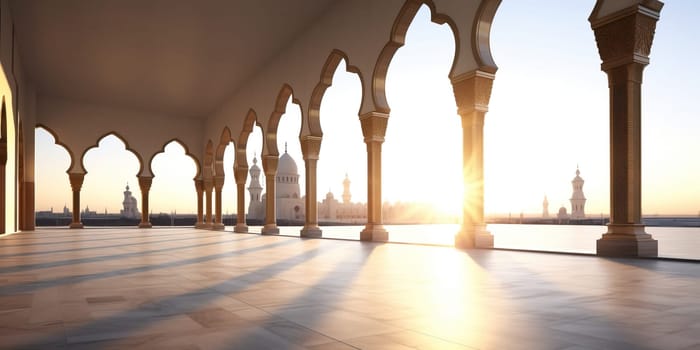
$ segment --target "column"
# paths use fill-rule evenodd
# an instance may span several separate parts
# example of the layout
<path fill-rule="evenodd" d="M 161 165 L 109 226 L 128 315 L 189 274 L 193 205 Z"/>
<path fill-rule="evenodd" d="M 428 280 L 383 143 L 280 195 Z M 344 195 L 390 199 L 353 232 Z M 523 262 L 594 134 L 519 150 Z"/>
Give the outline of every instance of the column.
<path fill-rule="evenodd" d="M 656 1 L 648 1 L 594 20 L 595 11 L 591 18 L 591 25 L 594 31 L 602 63 L 601 68 L 608 76 L 610 103 L 610 219 L 607 232 L 597 242 L 597 254 L 603 256 L 636 257 L 655 257 L 658 253 L 658 242 L 647 233 L 642 223 L 641 202 L 641 87 L 644 67 L 649 63 L 649 55 L 656 25 L 663 3 Z"/>
<path fill-rule="evenodd" d="M 382 206 L 381 183 L 382 179 L 381 170 L 382 159 L 381 158 L 381 150 L 386 130 L 389 114 L 373 111 L 360 116 L 360 120 L 365 143 L 367 147 L 367 180 L 368 186 L 367 205 L 368 213 L 366 226 L 360 234 L 360 239 L 364 241 L 388 241 L 388 232 L 384 229 L 382 219 Z"/>
<path fill-rule="evenodd" d="M 224 183 L 224 176 L 215 176 L 213 180 L 213 184 L 215 197 L 215 211 L 214 220 L 212 226 L 212 230 L 224 230 L 225 227 L 223 223 L 222 214 L 222 190 Z"/>
<path fill-rule="evenodd" d="M 142 197 L 141 223 L 137 226 L 140 228 L 151 228 L 152 224 L 150 223 L 149 210 L 149 193 L 152 182 L 153 177 L 147 176 L 139 176 L 138 179 Z"/>
<path fill-rule="evenodd" d="M 301 138 L 302 150 L 305 166 L 305 186 L 306 190 L 305 201 L 305 224 L 300 234 L 301 237 L 312 238 L 318 238 L 322 237 L 322 231 L 318 225 L 317 183 L 317 164 L 319 157 L 322 137 L 308 135 Z"/>
<path fill-rule="evenodd" d="M 80 192 L 84 179 L 85 173 L 69 173 L 69 178 L 72 190 L 73 199 L 72 208 L 72 221 L 68 228 L 75 229 L 83 228 L 83 225 L 80 220 Z"/>
<path fill-rule="evenodd" d="M 212 210 L 212 199 L 213 179 L 204 179 L 203 184 L 206 197 L 205 206 L 206 216 L 202 228 L 211 229 L 213 225 Z"/>
<path fill-rule="evenodd" d="M 483 158 L 483 130 L 485 115 L 488 110 L 492 84 L 495 77 L 494 73 L 481 70 L 477 70 L 452 78 L 453 90 L 462 124 L 463 132 L 463 201 L 462 206 L 463 218 L 460 230 L 455 237 L 455 246 L 459 248 L 493 248 L 493 236 L 487 231 L 484 216 L 484 181 Z"/>
<path fill-rule="evenodd" d="M 274 235 L 279 234 L 279 229 L 276 224 L 276 176 L 279 158 L 276 156 L 270 155 L 266 155 L 262 157 L 263 169 L 266 176 L 266 197 L 265 220 L 265 224 L 261 231 L 261 234 L 266 235 Z"/>
<path fill-rule="evenodd" d="M 195 228 L 200 229 L 204 227 L 203 214 L 203 193 L 204 189 L 203 180 L 199 179 L 194 180 L 197 196 L 197 220 L 195 224 Z"/>
<path fill-rule="evenodd" d="M 246 225 L 245 202 L 245 186 L 247 178 L 248 168 L 247 166 L 236 165 L 234 168 L 235 179 L 236 183 L 237 191 L 236 195 L 237 199 L 237 220 L 236 225 L 234 228 L 234 232 L 239 233 L 248 233 L 248 226 Z M 245 152 L 241 155 L 240 153 L 237 157 L 246 157 Z"/>

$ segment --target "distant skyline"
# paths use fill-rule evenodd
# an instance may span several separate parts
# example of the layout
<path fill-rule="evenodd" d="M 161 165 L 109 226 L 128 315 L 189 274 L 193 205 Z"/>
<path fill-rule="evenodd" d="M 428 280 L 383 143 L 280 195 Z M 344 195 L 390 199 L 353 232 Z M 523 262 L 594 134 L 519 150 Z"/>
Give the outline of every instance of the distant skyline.
<path fill-rule="evenodd" d="M 498 68 L 485 125 L 485 202 L 487 214 L 542 213 L 542 200 L 547 194 L 552 214 L 563 204 L 570 211 L 571 182 L 578 164 L 585 182 L 586 214 L 595 217 L 609 212 L 609 119 L 607 77 L 602 71 L 593 33 L 587 20 L 595 1 L 503 1 L 493 22 L 491 48 Z M 431 23 L 429 9 L 423 5 L 409 29 L 404 47 L 394 56 L 387 79 L 387 95 L 392 110 L 383 150 L 383 199 L 390 202 L 405 201 L 429 202 L 447 211 L 461 211 L 461 125 L 447 74 L 454 54 L 454 37 L 448 26 Z M 700 122 L 694 97 L 700 94 L 700 68 L 687 61 L 700 55 L 700 29 L 695 22 L 700 15 L 700 3 L 688 1 L 667 1 L 662 11 L 651 53 L 651 64 L 646 68 L 643 87 L 642 189 L 644 214 L 697 214 L 700 210 L 700 186 L 697 179 L 700 166 L 693 155 L 700 151 Z M 366 164 L 365 149 L 357 116 L 361 94 L 358 77 L 346 71 L 342 62 L 320 108 L 324 138 L 318 168 L 318 200 L 322 200 L 330 189 L 338 199 L 342 192 L 342 179 L 347 172 L 352 180 L 353 201 L 366 201 Z M 80 205 L 98 211 L 118 211 L 127 181 L 135 197 L 142 201 L 136 177 L 138 162 L 115 137 L 108 137 L 84 157 L 87 172 Z M 154 179 L 150 195 L 152 212 L 194 212 L 197 208 L 193 180 L 195 166 L 179 145 L 172 144 L 153 161 Z M 67 153 L 54 145 L 47 132 L 36 131 L 36 210 L 59 209 L 71 204 Z M 280 152 L 284 152 L 285 141 L 304 179 L 304 167 L 298 138 L 300 123 L 299 108 L 291 104 L 280 122 L 278 138 Z M 232 147 L 227 148 L 224 158 L 225 174 L 223 213 L 236 213 Z M 262 137 L 257 127 L 249 140 L 248 163 L 252 165 L 253 151 L 260 157 Z"/>

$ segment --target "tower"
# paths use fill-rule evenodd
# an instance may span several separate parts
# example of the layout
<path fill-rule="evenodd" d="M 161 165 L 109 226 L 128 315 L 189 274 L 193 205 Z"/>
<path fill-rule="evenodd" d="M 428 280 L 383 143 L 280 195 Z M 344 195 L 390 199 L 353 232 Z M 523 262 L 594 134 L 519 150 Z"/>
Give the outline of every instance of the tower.
<path fill-rule="evenodd" d="M 248 211 L 248 217 L 252 219 L 258 219 L 262 218 L 262 191 L 263 189 L 260 183 L 260 175 L 261 171 L 257 164 L 257 159 L 254 154 L 253 163 L 249 171 L 251 178 L 250 185 L 248 188 L 250 195 L 250 201 Z"/>
<path fill-rule="evenodd" d="M 343 181 L 343 185 L 344 189 L 342 197 L 343 201 L 344 204 L 348 204 L 351 203 L 351 199 L 350 186 L 351 181 L 350 181 L 347 173 L 345 174 L 345 178 Z"/>
<path fill-rule="evenodd" d="M 133 197 L 129 187 L 128 183 L 127 183 L 125 191 L 123 192 L 124 196 L 123 204 L 123 208 L 120 213 L 122 217 L 130 218 L 132 219 L 136 219 L 140 218 L 140 214 L 138 210 L 138 206 L 136 198 Z"/>
<path fill-rule="evenodd" d="M 584 181 L 580 176 L 580 171 L 577 165 L 576 175 L 572 182 L 573 191 L 572 196 L 570 200 L 571 204 L 571 219 L 585 219 L 585 205 L 586 199 L 582 190 L 583 185 Z"/>
<path fill-rule="evenodd" d="M 543 205 L 543 210 L 542 217 L 544 218 L 548 218 L 549 216 L 548 207 L 549 203 L 546 195 L 544 196 Z"/>

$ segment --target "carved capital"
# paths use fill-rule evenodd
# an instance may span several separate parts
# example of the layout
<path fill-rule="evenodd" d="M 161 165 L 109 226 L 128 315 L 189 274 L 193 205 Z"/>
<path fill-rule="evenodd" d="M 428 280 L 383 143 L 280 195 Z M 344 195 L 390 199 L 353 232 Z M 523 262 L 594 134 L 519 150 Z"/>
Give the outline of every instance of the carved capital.
<path fill-rule="evenodd" d="M 208 192 L 212 191 L 213 187 L 213 178 L 203 179 L 203 185 L 204 191 Z"/>
<path fill-rule="evenodd" d="M 279 158 L 277 156 L 271 155 L 265 155 L 263 156 L 262 157 L 262 163 L 264 171 L 266 177 L 270 177 L 274 178 L 277 172 Z"/>
<path fill-rule="evenodd" d="M 477 70 L 457 76 L 451 79 L 456 102 L 458 109 L 458 114 L 463 115 L 470 113 L 475 110 L 483 112 L 487 112 L 491 94 L 492 86 L 495 75 L 490 73 L 479 70 Z"/>
<path fill-rule="evenodd" d="M 247 166 L 237 165 L 238 166 L 234 166 L 234 170 L 235 182 L 238 184 L 245 184 L 247 177 L 249 168 Z"/>
<path fill-rule="evenodd" d="M 204 187 L 203 180 L 199 179 L 195 179 L 194 181 L 196 190 L 198 193 L 202 193 L 204 189 Z"/>
<path fill-rule="evenodd" d="M 308 135 L 300 138 L 303 157 L 304 160 L 314 159 L 318 161 L 319 157 L 322 139 L 321 137 Z"/>
<path fill-rule="evenodd" d="M 214 188 L 218 191 L 221 191 L 224 185 L 225 177 L 223 176 L 214 176 L 213 179 L 213 184 Z"/>
<path fill-rule="evenodd" d="M 139 176 L 138 179 L 140 188 L 142 193 L 144 192 L 148 192 L 150 189 L 152 183 L 153 177 L 145 176 Z"/>
<path fill-rule="evenodd" d="M 599 54 L 603 62 L 601 68 L 605 71 L 627 64 L 634 63 L 645 65 L 649 63 L 649 56 L 655 32 L 656 23 L 663 5 L 647 7 L 640 4 L 622 10 L 596 20 L 591 20 L 591 26 L 594 31 Z"/>
<path fill-rule="evenodd" d="M 384 142 L 385 135 L 389 116 L 389 114 L 375 111 L 369 112 L 360 116 L 361 125 L 365 143 L 374 142 Z"/>
<path fill-rule="evenodd" d="M 69 178 L 71 186 L 73 192 L 76 192 L 80 191 L 83 183 L 85 174 L 83 173 L 69 173 Z"/>

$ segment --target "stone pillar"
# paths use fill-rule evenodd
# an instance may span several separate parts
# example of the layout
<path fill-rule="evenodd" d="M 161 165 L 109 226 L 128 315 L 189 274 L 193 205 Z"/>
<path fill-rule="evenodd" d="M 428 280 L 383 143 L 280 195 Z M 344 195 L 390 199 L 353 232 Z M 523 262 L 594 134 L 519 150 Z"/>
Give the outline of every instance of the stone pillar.
<path fill-rule="evenodd" d="M 203 195 L 204 187 L 203 180 L 199 179 L 194 180 L 197 196 L 197 220 L 194 227 L 200 229 L 204 227 L 203 214 Z"/>
<path fill-rule="evenodd" d="M 213 228 L 212 207 L 212 201 L 213 179 L 204 179 L 203 182 L 204 190 L 206 197 L 205 206 L 206 216 L 202 228 L 209 229 Z"/>
<path fill-rule="evenodd" d="M 269 155 L 262 156 L 263 169 L 266 177 L 266 197 L 265 220 L 265 224 L 261 231 L 261 234 L 266 235 L 274 235 L 279 234 L 279 229 L 276 224 L 276 176 L 279 158 L 277 156 Z"/>
<path fill-rule="evenodd" d="M 645 232 L 641 211 L 641 87 L 644 67 L 649 63 L 649 55 L 657 22 L 663 3 L 651 0 L 597 19 L 592 15 L 590 21 L 594 31 L 600 56 L 602 61 L 601 69 L 607 73 L 610 99 L 610 219 L 607 232 L 597 242 L 597 254 L 602 256 L 655 257 L 658 253 L 658 242 Z"/>
<path fill-rule="evenodd" d="M 80 193 L 81 189 L 84 179 L 85 173 L 69 173 L 69 178 L 72 190 L 73 199 L 72 204 L 72 223 L 68 226 L 72 229 L 76 229 L 83 228 L 83 225 L 80 220 Z"/>
<path fill-rule="evenodd" d="M 305 210 L 306 214 L 304 227 L 301 231 L 300 236 L 310 238 L 320 238 L 322 235 L 322 231 L 318 225 L 317 183 L 317 168 L 322 138 L 308 135 L 301 138 L 302 150 L 305 166 L 305 186 L 306 190 L 305 201 Z"/>
<path fill-rule="evenodd" d="M 453 90 L 462 124 L 463 132 L 463 205 L 463 218 L 460 230 L 455 237 L 455 246 L 459 248 L 493 248 L 493 236 L 487 231 L 484 216 L 484 181 L 483 158 L 483 131 L 485 115 L 488 110 L 492 84 L 495 77 L 494 73 L 481 70 L 476 70 L 471 72 L 452 78 Z"/>
<path fill-rule="evenodd" d="M 24 181 L 23 186 L 23 205 L 24 213 L 23 217 L 24 219 L 23 230 L 27 231 L 31 231 L 35 230 L 35 225 L 36 221 L 35 216 L 35 183 L 32 181 Z"/>
<path fill-rule="evenodd" d="M 141 228 L 151 228 L 152 224 L 150 223 L 149 208 L 149 193 L 152 182 L 153 177 L 147 176 L 139 176 L 138 179 L 141 192 L 142 196 L 141 221 L 138 227 Z"/>
<path fill-rule="evenodd" d="M 237 195 L 237 220 L 236 224 L 234 228 L 234 232 L 239 233 L 248 233 L 248 226 L 246 225 L 245 204 L 245 186 L 247 178 L 248 168 L 247 166 L 235 165 L 234 170 L 235 178 L 237 190 L 236 197 Z M 245 152 L 241 156 L 245 158 Z M 241 157 L 239 153 L 238 157 Z"/>
<path fill-rule="evenodd" d="M 224 230 L 225 227 L 223 223 L 222 214 L 222 190 L 224 183 L 224 176 L 215 176 L 213 180 L 213 184 L 215 196 L 215 211 L 214 220 L 212 226 L 212 230 Z"/>
<path fill-rule="evenodd" d="M 360 235 L 360 239 L 364 241 L 388 241 L 388 232 L 383 228 L 382 213 L 382 205 L 381 184 L 382 180 L 381 167 L 382 163 L 381 152 L 389 116 L 389 114 L 373 111 L 360 116 L 360 120 L 365 143 L 367 147 L 367 182 L 368 186 L 367 205 L 368 212 L 367 219 L 367 223 Z"/>

